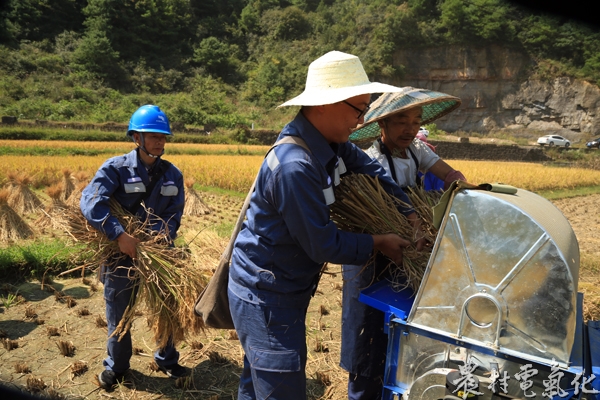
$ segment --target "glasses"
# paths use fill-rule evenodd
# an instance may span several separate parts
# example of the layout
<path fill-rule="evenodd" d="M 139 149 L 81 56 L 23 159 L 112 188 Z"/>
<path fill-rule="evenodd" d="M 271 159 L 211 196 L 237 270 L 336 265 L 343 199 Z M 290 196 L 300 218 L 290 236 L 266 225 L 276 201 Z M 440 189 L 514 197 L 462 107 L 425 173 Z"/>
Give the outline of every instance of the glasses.
<path fill-rule="evenodd" d="M 365 109 L 362 110 L 353 105 L 345 100 L 341 101 L 355 110 L 359 112 L 357 119 L 359 119 L 359 120 L 369 111 L 370 107 L 370 105 L 367 105 Z"/>

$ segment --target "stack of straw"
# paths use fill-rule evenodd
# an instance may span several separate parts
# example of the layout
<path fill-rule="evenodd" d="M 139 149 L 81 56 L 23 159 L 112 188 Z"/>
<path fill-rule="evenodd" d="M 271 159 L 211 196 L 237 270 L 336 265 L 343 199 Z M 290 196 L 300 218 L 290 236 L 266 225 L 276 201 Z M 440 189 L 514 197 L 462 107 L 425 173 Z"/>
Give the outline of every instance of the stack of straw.
<path fill-rule="evenodd" d="M 18 213 L 22 215 L 30 212 L 34 212 L 43 205 L 41 201 L 33 191 L 29 187 L 32 182 L 31 177 L 24 173 L 9 173 L 7 175 L 8 177 L 10 194 L 8 200 L 8 204 Z"/>
<path fill-rule="evenodd" d="M 331 209 L 331 217 L 339 229 L 352 232 L 372 234 L 372 235 L 394 233 L 410 241 L 412 245 L 404 249 L 402 265 L 397 265 L 391 261 L 389 265 L 392 287 L 396 290 L 401 290 L 407 287 L 412 288 L 416 293 L 420 284 L 431 253 L 431 248 L 427 247 L 421 251 L 417 251 L 413 241 L 415 237 L 413 228 L 405 216 L 398 211 L 399 206 L 410 207 L 386 192 L 380 184 L 378 179 L 364 174 L 351 174 L 342 178 L 340 185 L 336 189 L 335 195 L 336 200 Z M 423 235 L 429 243 L 433 243 L 437 232 L 432 223 L 432 216 L 431 205 L 440 194 L 436 193 L 430 195 L 421 189 L 407 192 L 415 210 L 422 220 L 422 226 L 419 235 Z"/>
<path fill-rule="evenodd" d="M 200 195 L 193 187 L 195 181 L 189 178 L 185 180 L 185 195 L 186 199 L 184 208 L 183 215 L 195 216 L 199 216 L 212 213 L 211 209 L 205 204 Z"/>
<path fill-rule="evenodd" d="M 112 336 L 121 338 L 129 331 L 140 302 L 145 304 L 148 323 L 152 330 L 158 348 L 164 348 L 170 337 L 175 345 L 190 335 L 198 333 L 204 330 L 203 320 L 195 316 L 193 308 L 198 295 L 206 284 L 207 278 L 200 270 L 191 266 L 189 253 L 180 248 L 167 246 L 170 241 L 168 232 L 151 232 L 150 223 L 155 222 L 158 217 L 150 214 L 146 221 L 142 221 L 122 208 L 117 202 L 111 199 L 110 204 L 111 214 L 119 219 L 127 233 L 141 240 L 137 247 L 137 256 L 133 263 L 132 277 L 138 293 L 132 297 L 123 317 Z M 89 249 L 94 250 L 97 263 L 90 267 L 98 266 L 120 257 L 126 257 L 120 252 L 117 241 L 111 241 L 102 233 L 91 227 L 79 210 L 69 209 L 67 218 L 69 222 L 68 232 L 75 240 L 87 244 Z"/>
<path fill-rule="evenodd" d="M 6 243 L 23 239 L 33 236 L 33 231 L 25 221 L 9 206 L 8 201 L 10 194 L 10 189 L 0 189 L 0 242 Z"/>

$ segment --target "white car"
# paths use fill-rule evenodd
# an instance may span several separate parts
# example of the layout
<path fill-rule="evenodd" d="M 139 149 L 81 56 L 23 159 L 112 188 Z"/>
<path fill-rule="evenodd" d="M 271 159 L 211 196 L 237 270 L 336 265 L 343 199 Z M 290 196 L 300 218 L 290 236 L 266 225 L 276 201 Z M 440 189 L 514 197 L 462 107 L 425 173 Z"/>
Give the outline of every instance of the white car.
<path fill-rule="evenodd" d="M 426 137 L 428 137 L 429 133 L 429 132 L 425 127 L 421 126 L 419 131 L 417 132 L 422 134 Z"/>
<path fill-rule="evenodd" d="M 563 146 L 567 149 L 571 144 L 569 140 L 561 136 L 555 135 L 545 135 L 545 136 L 538 138 L 537 143 L 542 146 L 547 145 L 551 147 L 554 146 Z"/>

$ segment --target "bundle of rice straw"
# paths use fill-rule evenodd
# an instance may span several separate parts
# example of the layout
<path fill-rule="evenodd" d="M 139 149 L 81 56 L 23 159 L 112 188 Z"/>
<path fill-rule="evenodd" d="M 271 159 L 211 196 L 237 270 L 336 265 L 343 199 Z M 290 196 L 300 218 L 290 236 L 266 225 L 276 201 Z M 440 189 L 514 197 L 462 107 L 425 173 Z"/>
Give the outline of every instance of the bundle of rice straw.
<path fill-rule="evenodd" d="M 200 195 L 193 187 L 195 182 L 193 179 L 187 178 L 184 183 L 185 183 L 185 197 L 186 199 L 184 208 L 183 215 L 196 216 L 209 214 L 213 211 L 205 204 Z"/>
<path fill-rule="evenodd" d="M 75 189 L 75 178 L 71 170 L 67 168 L 62 170 L 63 174 L 62 187 L 62 192 L 59 198 L 65 203 Z"/>
<path fill-rule="evenodd" d="M 68 207 L 66 203 L 61 199 L 63 191 L 63 183 L 57 183 L 46 188 L 45 192 L 51 199 L 50 203 L 42 210 L 42 214 L 35 222 L 36 226 L 41 229 L 49 228 L 52 229 L 63 229 L 66 223 L 64 216 L 65 211 Z"/>
<path fill-rule="evenodd" d="M 336 188 L 335 195 L 336 199 L 331 208 L 331 217 L 339 229 L 358 233 L 379 234 L 395 233 L 413 243 L 413 228 L 404 215 L 397 210 L 398 205 L 408 206 L 387 193 L 380 184 L 378 179 L 364 174 L 351 174 L 342 178 L 340 185 Z M 390 268 L 392 288 L 399 291 L 409 286 L 416 292 L 421 282 L 431 251 L 429 247 L 421 251 L 417 251 L 414 244 L 404 249 L 402 265 L 397 265 L 391 261 L 387 268 Z M 428 242 L 433 243 L 437 232 L 431 223 L 432 219 L 432 214 L 425 191 L 414 191 L 409 193 L 409 198 L 416 203 L 414 207 L 416 212 L 423 220 L 422 233 Z"/>
<path fill-rule="evenodd" d="M 41 201 L 37 196 L 30 188 L 29 186 L 32 182 L 31 177 L 24 173 L 8 173 L 9 186 L 10 194 L 8 199 L 8 203 L 17 213 L 22 214 L 30 212 L 34 212 L 43 205 Z"/>
<path fill-rule="evenodd" d="M 122 208 L 117 202 L 111 199 L 110 204 L 111 214 L 118 218 L 127 233 L 141 240 L 137 247 L 137 256 L 133 263 L 133 271 L 132 278 L 138 291 L 137 295 L 132 297 L 123 317 L 113 334 L 121 339 L 130 329 L 138 307 L 143 303 L 146 309 L 146 315 L 158 348 L 163 348 L 167 343 L 170 335 L 174 344 L 204 330 L 203 320 L 195 316 L 193 308 L 197 297 L 206 284 L 207 278 L 199 270 L 191 266 L 189 254 L 184 249 L 165 245 L 171 241 L 167 232 L 151 232 L 149 225 L 160 217 L 150 214 L 146 221 L 142 221 Z M 94 251 L 96 263 L 84 267 L 96 267 L 116 257 L 126 257 L 120 252 L 117 241 L 111 241 L 102 233 L 93 228 L 83 216 L 79 210 L 69 209 L 67 219 L 69 221 L 68 232 L 75 240 L 87 244 L 89 249 Z"/>
<path fill-rule="evenodd" d="M 73 186 L 71 192 L 64 202 L 70 207 L 79 207 L 79 203 L 83 189 L 88 185 L 89 181 L 89 176 L 87 172 L 83 171 L 78 171 L 70 175 L 70 180 Z"/>
<path fill-rule="evenodd" d="M 5 243 L 27 238 L 33 235 L 33 231 L 25 221 L 9 206 L 8 201 L 10 194 L 10 189 L 5 188 L 5 189 L 0 190 L 0 241 Z"/>

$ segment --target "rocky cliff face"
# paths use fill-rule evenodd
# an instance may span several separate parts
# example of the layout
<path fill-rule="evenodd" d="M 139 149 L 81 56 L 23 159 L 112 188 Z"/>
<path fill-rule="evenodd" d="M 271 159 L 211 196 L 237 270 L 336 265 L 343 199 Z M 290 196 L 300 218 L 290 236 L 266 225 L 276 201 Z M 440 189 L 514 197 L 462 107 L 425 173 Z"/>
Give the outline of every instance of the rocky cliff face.
<path fill-rule="evenodd" d="M 458 110 L 435 122 L 440 128 L 450 132 L 459 130 L 483 132 L 495 129 L 512 129 L 541 134 L 557 133 L 577 142 L 582 136 L 600 136 L 600 88 L 585 81 L 562 77 L 549 82 L 529 79 L 528 75 L 535 63 L 527 55 L 516 50 L 494 46 L 483 48 L 464 48 L 451 46 L 418 51 L 410 50 L 397 50 L 394 56 L 394 64 L 404 66 L 406 72 L 403 79 L 393 83 L 400 86 L 422 87 L 451 94 L 461 98 L 462 104 Z"/>

